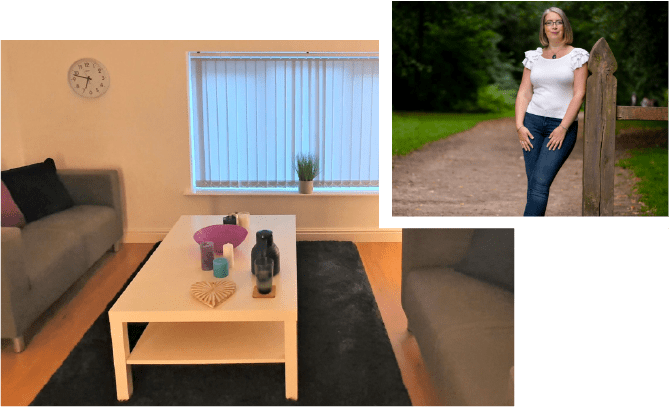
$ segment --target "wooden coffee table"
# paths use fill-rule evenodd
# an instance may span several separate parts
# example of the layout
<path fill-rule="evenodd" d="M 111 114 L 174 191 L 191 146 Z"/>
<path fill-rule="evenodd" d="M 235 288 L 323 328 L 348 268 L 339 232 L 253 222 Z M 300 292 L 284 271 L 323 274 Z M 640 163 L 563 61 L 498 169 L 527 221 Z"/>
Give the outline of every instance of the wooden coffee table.
<path fill-rule="evenodd" d="M 189 291 L 192 284 L 199 281 L 217 281 L 212 271 L 201 271 L 199 245 L 193 240 L 193 234 L 203 227 L 222 223 L 223 215 L 192 216 L 186 215 L 180 218 L 160 245 L 109 311 L 118 400 L 129 400 L 133 391 L 131 365 L 136 364 L 216 364 L 239 363 L 285 363 L 286 398 L 298 399 L 297 370 L 297 289 L 296 266 L 296 227 L 294 215 L 252 216 L 249 233 L 245 241 L 234 250 L 234 263 L 226 280 L 233 280 L 237 286 L 235 293 L 223 303 L 211 308 L 195 299 Z M 252 298 L 254 280 L 250 270 L 250 252 L 255 243 L 255 232 L 264 229 L 272 230 L 280 253 L 280 272 L 274 279 L 276 298 Z M 129 322 L 149 322 L 135 347 L 130 351 L 127 326 Z"/>

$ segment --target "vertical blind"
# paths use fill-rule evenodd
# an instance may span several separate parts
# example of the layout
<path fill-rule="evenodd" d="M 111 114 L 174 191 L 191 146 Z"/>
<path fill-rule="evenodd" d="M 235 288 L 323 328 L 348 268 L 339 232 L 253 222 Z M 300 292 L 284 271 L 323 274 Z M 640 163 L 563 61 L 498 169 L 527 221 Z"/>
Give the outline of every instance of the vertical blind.
<path fill-rule="evenodd" d="M 191 139 L 193 180 L 195 188 L 282 188 L 298 186 L 298 179 L 294 167 L 295 155 L 309 153 L 319 157 L 320 173 L 314 181 L 314 187 L 378 187 L 379 171 L 379 107 L 378 53 L 358 53 L 193 53 L 189 54 L 190 66 Z"/>

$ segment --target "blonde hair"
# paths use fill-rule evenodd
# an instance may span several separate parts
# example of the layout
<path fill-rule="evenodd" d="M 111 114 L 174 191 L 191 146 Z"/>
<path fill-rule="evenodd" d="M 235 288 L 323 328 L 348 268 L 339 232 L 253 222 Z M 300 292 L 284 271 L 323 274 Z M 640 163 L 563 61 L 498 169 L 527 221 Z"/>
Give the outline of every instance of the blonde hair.
<path fill-rule="evenodd" d="M 549 42 L 547 36 L 545 32 L 545 18 L 548 13 L 553 12 L 558 14 L 562 18 L 564 31 L 563 32 L 565 44 L 571 44 L 573 41 L 573 32 L 571 26 L 567 17 L 563 11 L 559 8 L 555 7 L 550 7 L 544 11 L 541 18 L 540 29 L 540 41 L 543 46 L 548 46 Z"/>

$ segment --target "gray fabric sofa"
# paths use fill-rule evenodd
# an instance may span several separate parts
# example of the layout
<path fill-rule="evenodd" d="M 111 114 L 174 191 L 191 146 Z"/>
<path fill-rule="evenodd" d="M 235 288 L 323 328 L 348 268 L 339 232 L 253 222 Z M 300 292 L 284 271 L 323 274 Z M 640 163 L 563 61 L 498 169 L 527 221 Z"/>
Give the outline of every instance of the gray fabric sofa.
<path fill-rule="evenodd" d="M 110 249 L 118 250 L 123 234 L 123 222 L 119 178 L 116 170 L 58 170 L 57 174 L 75 203 L 73 207 L 30 222 L 21 229 L 14 227 L 2 227 L 2 302 L 1 319 L 2 338 L 13 338 L 15 352 L 21 352 L 25 347 L 24 335 L 28 327 L 98 260 Z"/>
<path fill-rule="evenodd" d="M 514 229 L 404 229 L 402 237 L 402 305 L 407 317 L 409 330 L 414 335 L 438 396 L 445 405 L 513 405 L 514 325 Z"/>

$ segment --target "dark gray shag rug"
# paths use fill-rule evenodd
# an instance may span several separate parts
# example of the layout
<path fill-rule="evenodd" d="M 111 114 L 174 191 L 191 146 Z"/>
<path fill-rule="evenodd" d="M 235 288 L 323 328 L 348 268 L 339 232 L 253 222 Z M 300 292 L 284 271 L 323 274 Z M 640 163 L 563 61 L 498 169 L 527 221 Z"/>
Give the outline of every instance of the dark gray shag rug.
<path fill-rule="evenodd" d="M 297 402 L 285 399 L 284 365 L 280 364 L 219 365 L 133 365 L 134 394 L 128 402 L 117 402 L 108 315 L 104 311 L 30 405 L 411 405 L 410 400 L 356 246 L 350 242 L 297 242 L 298 293 L 298 388 L 299 398 Z M 146 324 L 128 324 L 131 347 L 136 343 Z M 157 244 L 138 269 L 138 271 L 154 251 Z M 111 307 L 121 293 L 106 307 Z"/>

